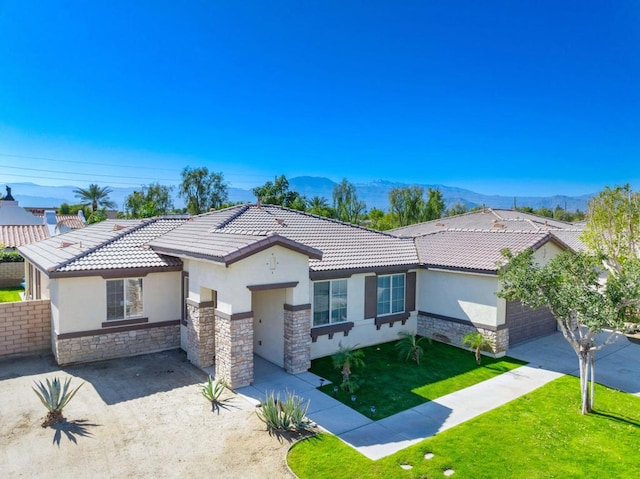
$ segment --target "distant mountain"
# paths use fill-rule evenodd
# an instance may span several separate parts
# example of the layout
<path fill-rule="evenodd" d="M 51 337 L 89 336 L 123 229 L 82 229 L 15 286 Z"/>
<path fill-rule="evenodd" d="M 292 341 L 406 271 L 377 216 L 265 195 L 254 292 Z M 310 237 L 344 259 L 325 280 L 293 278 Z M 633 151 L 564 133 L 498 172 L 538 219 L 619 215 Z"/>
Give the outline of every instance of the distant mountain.
<path fill-rule="evenodd" d="M 459 202 L 470 208 L 484 205 L 488 207 L 511 209 L 514 205 L 514 200 L 518 206 L 529 206 L 535 209 L 543 206 L 552 209 L 559 206 L 570 211 L 580 210 L 586 212 L 588 201 L 594 195 L 572 196 L 559 195 L 544 197 L 518 197 L 495 195 L 485 195 L 465 189 L 435 184 L 420 184 L 424 188 L 438 188 L 442 193 L 447 207 Z M 26 182 L 24 183 L 11 183 L 12 194 L 22 206 L 43 207 L 53 207 L 65 202 L 72 204 L 78 201 L 73 192 L 77 187 L 69 185 L 63 186 L 44 186 Z M 405 183 L 378 180 L 373 182 L 354 183 L 360 200 L 364 201 L 369 209 L 375 207 L 385 211 L 389 208 L 388 193 L 392 188 L 412 186 Z M 333 189 L 337 183 L 325 177 L 300 176 L 288 179 L 290 188 L 309 198 L 316 196 L 325 197 L 331 205 Z M 250 189 L 229 187 L 229 201 L 234 202 L 255 202 L 255 197 Z M 122 210 L 125 199 L 137 188 L 113 187 L 109 198 L 117 204 L 117 209 Z M 174 189 L 174 202 L 177 207 L 184 207 L 184 201 L 177 196 L 177 189 Z M 2 185 L 0 192 L 5 193 Z"/>

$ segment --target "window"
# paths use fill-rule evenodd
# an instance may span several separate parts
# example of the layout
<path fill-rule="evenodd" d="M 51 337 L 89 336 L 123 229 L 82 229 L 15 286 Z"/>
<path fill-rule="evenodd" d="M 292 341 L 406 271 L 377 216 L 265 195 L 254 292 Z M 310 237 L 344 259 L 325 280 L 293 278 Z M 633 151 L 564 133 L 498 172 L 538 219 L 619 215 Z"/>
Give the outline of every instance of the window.
<path fill-rule="evenodd" d="M 377 315 L 385 315 L 405 312 L 405 274 L 393 274 L 395 275 L 378 276 L 377 283 Z"/>
<path fill-rule="evenodd" d="M 327 325 L 331 323 L 344 322 L 347 318 L 347 279 L 324 281 L 314 283 L 313 324 L 315 326 Z"/>
<path fill-rule="evenodd" d="M 107 320 L 127 319 L 142 316 L 143 312 L 142 283 L 142 278 L 134 278 L 130 279 L 107 280 Z"/>

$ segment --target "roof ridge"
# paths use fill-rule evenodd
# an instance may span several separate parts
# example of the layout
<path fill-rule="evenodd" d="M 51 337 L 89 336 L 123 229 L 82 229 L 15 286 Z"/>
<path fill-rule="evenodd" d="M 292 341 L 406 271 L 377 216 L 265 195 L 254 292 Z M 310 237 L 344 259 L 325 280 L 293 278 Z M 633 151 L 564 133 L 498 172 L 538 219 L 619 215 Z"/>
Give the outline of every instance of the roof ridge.
<path fill-rule="evenodd" d="M 134 226 L 129 230 L 123 231 L 77 255 L 70 258 L 54 266 L 50 271 L 57 270 L 65 267 L 78 260 L 82 259 L 100 249 L 107 246 L 129 234 L 139 230 L 143 227 L 151 224 L 157 222 L 158 217 L 153 217 L 155 218 L 141 219 L 139 224 Z M 116 219 L 113 223 L 117 223 Z"/>
<path fill-rule="evenodd" d="M 245 203 L 245 204 L 233 206 L 228 208 L 225 208 L 221 210 L 217 210 L 213 212 L 208 212 L 197 216 L 211 215 L 212 213 L 219 212 L 232 209 L 237 207 L 237 212 L 232 215 L 228 218 L 210 230 L 209 232 L 226 227 L 229 223 L 246 211 L 251 207 L 251 203 Z"/>

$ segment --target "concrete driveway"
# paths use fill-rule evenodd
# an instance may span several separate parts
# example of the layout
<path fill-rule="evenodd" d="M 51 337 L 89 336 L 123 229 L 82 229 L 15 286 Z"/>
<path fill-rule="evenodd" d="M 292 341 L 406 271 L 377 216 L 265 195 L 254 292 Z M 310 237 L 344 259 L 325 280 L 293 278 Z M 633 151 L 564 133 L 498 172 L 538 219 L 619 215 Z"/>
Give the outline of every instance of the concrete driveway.
<path fill-rule="evenodd" d="M 293 478 L 286 465 L 286 454 L 292 438 L 270 436 L 255 414 L 255 406 L 236 394 L 226 390 L 224 407 L 215 412 L 201 395 L 199 387 L 207 376 L 187 362 L 184 352 L 176 350 L 166 352 L 59 368 L 50 356 L 0 360 L 0 478 L 62 477 L 85 478 L 163 478 L 180 477 L 259 478 L 266 477 Z M 67 421 L 53 428 L 42 428 L 40 424 L 46 412 L 31 388 L 35 382 L 55 377 L 72 378 L 71 386 L 85 383 L 63 412 Z"/>
<path fill-rule="evenodd" d="M 612 388 L 631 393 L 640 397 L 640 344 L 632 343 L 625 335 L 616 334 L 613 343 L 596 352 L 595 378 L 597 382 Z M 553 334 L 520 344 L 510 349 L 507 354 L 511 357 L 527 361 L 537 367 L 572 375 L 579 376 L 578 359 L 574 351 L 561 333 L 557 332 Z M 599 338 L 599 343 L 607 337 L 609 333 L 602 333 Z"/>

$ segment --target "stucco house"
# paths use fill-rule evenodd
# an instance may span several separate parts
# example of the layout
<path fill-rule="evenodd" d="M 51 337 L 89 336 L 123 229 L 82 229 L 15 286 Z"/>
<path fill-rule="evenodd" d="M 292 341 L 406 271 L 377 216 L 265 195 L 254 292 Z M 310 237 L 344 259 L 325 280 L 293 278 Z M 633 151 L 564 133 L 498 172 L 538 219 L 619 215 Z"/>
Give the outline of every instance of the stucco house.
<path fill-rule="evenodd" d="M 541 262 L 570 246 L 554 232 L 571 232 L 571 225 L 535 223 L 512 219 L 519 227 L 494 227 L 497 210 L 487 210 L 450 219 L 440 220 L 384 233 L 272 205 L 245 204 L 193 217 L 169 217 L 140 220 L 110 220 L 18 248 L 26 260 L 27 297 L 51 299 L 52 349 L 59 364 L 110 358 L 181 347 L 194 365 L 205 367 L 215 363 L 216 373 L 234 388 L 252 383 L 254 354 L 297 374 L 307 370 L 312 359 L 336 352 L 338 343 L 363 346 L 396 340 L 400 331 L 409 331 L 459 345 L 464 332 L 479 330 L 492 340 L 494 354 L 503 356 L 511 344 L 555 329 L 555 322 L 545 311 L 532 311 L 498 298 L 497 262 L 504 247 L 517 251 L 533 247 Z"/>

